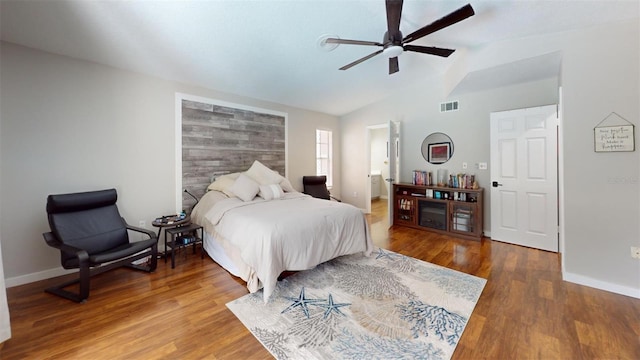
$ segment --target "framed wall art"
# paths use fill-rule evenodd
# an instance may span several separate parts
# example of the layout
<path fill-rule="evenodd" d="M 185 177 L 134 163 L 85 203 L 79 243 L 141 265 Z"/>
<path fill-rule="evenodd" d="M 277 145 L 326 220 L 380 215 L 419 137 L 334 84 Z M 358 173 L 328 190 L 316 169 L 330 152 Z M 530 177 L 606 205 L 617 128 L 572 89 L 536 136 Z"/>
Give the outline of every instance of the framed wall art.
<path fill-rule="evenodd" d="M 428 153 L 429 157 L 428 161 L 433 164 L 439 164 L 444 163 L 449 160 L 450 156 L 450 152 L 451 144 L 448 142 L 444 142 L 440 143 L 432 143 L 428 145 Z"/>
<path fill-rule="evenodd" d="M 635 133 L 634 135 L 635 126 L 631 123 L 614 112 L 613 112 L 594 127 L 594 152 L 630 152 L 635 151 Z"/>

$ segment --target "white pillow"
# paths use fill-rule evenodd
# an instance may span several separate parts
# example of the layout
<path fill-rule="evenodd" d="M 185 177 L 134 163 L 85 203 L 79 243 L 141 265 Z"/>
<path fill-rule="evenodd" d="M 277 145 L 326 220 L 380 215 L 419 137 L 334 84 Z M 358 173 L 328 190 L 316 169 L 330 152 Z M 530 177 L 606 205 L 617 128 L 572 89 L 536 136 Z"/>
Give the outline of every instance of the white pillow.
<path fill-rule="evenodd" d="M 207 189 L 210 190 L 218 191 L 222 192 L 231 197 L 235 196 L 229 189 L 232 187 L 236 180 L 229 176 L 222 176 L 217 178 L 213 183 L 209 185 Z"/>
<path fill-rule="evenodd" d="M 245 172 L 246 175 L 261 185 L 276 184 L 280 183 L 284 177 L 272 170 L 258 161 L 256 159 L 251 167 Z"/>
<path fill-rule="evenodd" d="M 280 186 L 284 192 L 296 192 L 292 185 L 288 179 L 283 177 L 282 180 L 279 185 L 281 185 Z"/>
<path fill-rule="evenodd" d="M 279 184 L 271 184 L 267 185 L 261 185 L 259 186 L 260 190 L 258 195 L 264 199 L 267 200 L 281 199 L 284 195 L 283 189 L 281 188 Z"/>
<path fill-rule="evenodd" d="M 242 173 L 240 172 L 236 172 L 234 173 L 230 173 L 222 175 L 221 177 L 228 177 L 234 180 L 236 180 L 239 176 Z"/>
<path fill-rule="evenodd" d="M 231 187 L 229 190 L 239 198 L 245 202 L 253 200 L 258 193 L 260 189 L 258 183 L 257 183 L 247 176 L 241 174 Z"/>

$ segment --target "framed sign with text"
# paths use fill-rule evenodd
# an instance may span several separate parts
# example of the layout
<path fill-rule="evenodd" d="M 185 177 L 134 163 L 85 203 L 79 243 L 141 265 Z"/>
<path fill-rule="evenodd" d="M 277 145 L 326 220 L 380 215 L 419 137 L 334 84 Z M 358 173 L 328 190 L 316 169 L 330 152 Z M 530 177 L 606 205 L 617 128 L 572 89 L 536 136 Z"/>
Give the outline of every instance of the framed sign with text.
<path fill-rule="evenodd" d="M 614 112 L 613 112 L 600 122 L 594 129 L 594 152 L 630 152 L 635 151 L 635 126 L 631 123 Z M 619 125 L 612 124 L 612 122 L 618 123 Z"/>
<path fill-rule="evenodd" d="M 635 151 L 634 131 L 634 125 L 620 125 L 618 126 L 612 126 L 596 127 L 594 130 L 594 136 L 595 152 L 614 152 Z"/>

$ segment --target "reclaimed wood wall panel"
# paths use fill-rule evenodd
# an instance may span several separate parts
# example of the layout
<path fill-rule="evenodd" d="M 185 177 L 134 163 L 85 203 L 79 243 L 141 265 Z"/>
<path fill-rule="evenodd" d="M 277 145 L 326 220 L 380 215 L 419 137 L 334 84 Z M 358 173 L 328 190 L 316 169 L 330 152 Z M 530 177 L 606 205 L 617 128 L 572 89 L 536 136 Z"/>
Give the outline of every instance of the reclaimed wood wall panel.
<path fill-rule="evenodd" d="M 212 178 L 229 173 L 246 171 L 256 159 L 284 176 L 285 173 L 285 116 L 271 114 L 222 106 L 187 100 L 182 100 L 182 187 L 199 198 L 203 196 Z M 183 208 L 188 209 L 196 202 L 187 194 L 183 193 Z"/>

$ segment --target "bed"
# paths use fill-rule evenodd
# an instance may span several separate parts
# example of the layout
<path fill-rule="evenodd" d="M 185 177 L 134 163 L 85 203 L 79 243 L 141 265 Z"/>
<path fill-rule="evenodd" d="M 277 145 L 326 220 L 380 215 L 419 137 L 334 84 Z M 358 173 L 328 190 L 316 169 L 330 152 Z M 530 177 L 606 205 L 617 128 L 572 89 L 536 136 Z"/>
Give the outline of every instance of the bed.
<path fill-rule="evenodd" d="M 255 292 L 262 288 L 265 303 L 274 291 L 278 277 L 283 271 L 299 271 L 309 269 L 336 257 L 361 252 L 369 256 L 374 249 L 367 221 L 361 210 L 349 204 L 314 198 L 291 189 L 287 192 L 275 190 L 277 197 L 265 196 L 261 190 L 259 196 L 239 196 L 228 189 L 232 183 L 238 184 L 246 176 L 242 176 L 232 181 L 227 181 L 227 190 L 223 192 L 215 186 L 202 197 L 191 213 L 191 221 L 204 227 L 203 246 L 210 257 L 229 272 L 245 281 L 250 292 Z"/>

